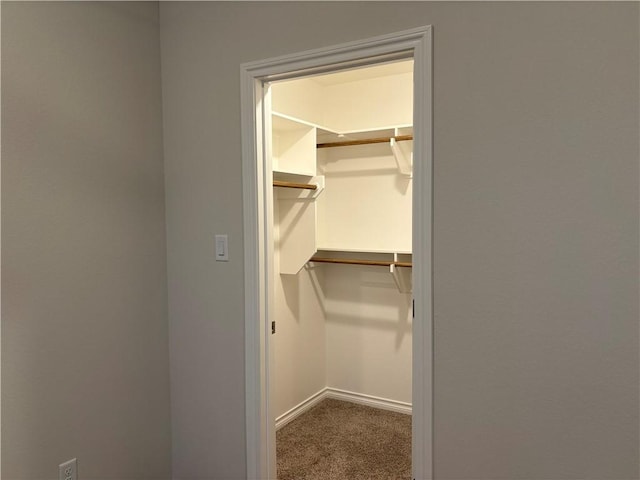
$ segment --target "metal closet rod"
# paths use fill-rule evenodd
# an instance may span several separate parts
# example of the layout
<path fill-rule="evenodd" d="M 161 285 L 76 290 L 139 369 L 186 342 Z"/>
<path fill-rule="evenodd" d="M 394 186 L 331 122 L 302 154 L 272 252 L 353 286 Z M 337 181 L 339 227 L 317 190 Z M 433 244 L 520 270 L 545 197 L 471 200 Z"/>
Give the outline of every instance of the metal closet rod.
<path fill-rule="evenodd" d="M 273 186 L 276 187 L 291 188 L 302 189 L 313 190 L 317 190 L 318 186 L 315 184 L 305 184 L 292 182 L 273 180 Z"/>
<path fill-rule="evenodd" d="M 410 262 L 389 261 L 379 260 L 372 260 L 350 259 L 337 258 L 317 257 L 313 256 L 309 261 L 319 263 L 351 264 L 359 265 L 382 266 L 386 266 L 395 265 L 401 267 L 412 267 L 412 263 Z"/>
<path fill-rule="evenodd" d="M 346 146 L 363 145 L 367 144 L 384 143 L 389 143 L 391 139 L 395 139 L 397 141 L 404 141 L 413 140 L 413 135 L 399 135 L 397 136 L 379 137 L 367 139 L 355 140 L 351 140 L 335 142 L 321 143 L 317 144 L 317 148 L 325 148 Z"/>

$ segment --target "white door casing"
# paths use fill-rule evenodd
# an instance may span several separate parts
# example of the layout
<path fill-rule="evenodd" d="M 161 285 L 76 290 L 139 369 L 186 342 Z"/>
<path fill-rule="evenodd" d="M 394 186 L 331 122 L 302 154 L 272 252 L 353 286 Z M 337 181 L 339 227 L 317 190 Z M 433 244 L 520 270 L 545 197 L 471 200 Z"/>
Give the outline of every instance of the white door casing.
<path fill-rule="evenodd" d="M 241 64 L 241 93 L 245 298 L 245 387 L 247 479 L 275 479 L 275 426 L 270 410 L 269 385 L 269 346 L 272 279 L 272 224 L 273 214 L 269 135 L 270 100 L 267 91 L 267 82 L 294 78 L 312 73 L 326 73 L 341 69 L 412 57 L 414 61 L 413 224 L 413 284 L 414 300 L 412 380 L 412 471 L 414 480 L 430 480 L 433 476 L 433 424 L 432 419 L 433 359 L 432 228 L 433 215 L 432 84 L 432 26 L 427 26 L 350 43 L 245 64 Z"/>

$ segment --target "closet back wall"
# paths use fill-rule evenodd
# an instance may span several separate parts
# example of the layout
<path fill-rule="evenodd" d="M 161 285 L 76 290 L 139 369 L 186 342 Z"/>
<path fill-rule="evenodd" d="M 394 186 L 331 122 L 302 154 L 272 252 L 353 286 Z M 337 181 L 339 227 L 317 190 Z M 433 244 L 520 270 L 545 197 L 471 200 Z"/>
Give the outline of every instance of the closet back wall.
<path fill-rule="evenodd" d="M 162 78 L 164 106 L 174 460 L 174 478 L 238 479 L 245 478 L 244 325 L 241 146 L 239 64 L 430 24 L 434 27 L 434 172 L 435 458 L 436 478 L 591 479 L 638 478 L 638 105 L 638 3 L 620 2 L 161 2 Z M 230 234 L 230 263 L 213 262 L 213 234 Z"/>
<path fill-rule="evenodd" d="M 410 253 L 412 240 L 412 179 L 400 173 L 389 143 L 316 149 L 315 141 L 309 145 L 306 141 L 306 128 L 301 125 L 304 136 L 296 130 L 288 142 L 276 141 L 289 131 L 277 130 L 275 120 L 282 114 L 346 135 L 342 137 L 319 135 L 318 142 L 354 139 L 348 132 L 365 131 L 364 137 L 372 138 L 390 134 L 389 127 L 412 126 L 413 61 L 404 61 L 283 82 L 276 82 L 271 87 L 272 108 L 274 112 L 274 144 L 290 145 L 288 169 L 299 170 L 306 160 L 313 172 L 324 177 L 324 190 L 313 200 L 297 198 L 285 189 L 274 189 L 275 271 L 276 298 L 273 309 L 278 333 L 270 338 L 275 348 L 275 369 L 272 386 L 276 395 L 276 418 L 328 387 L 366 397 L 380 397 L 393 402 L 411 403 L 412 376 L 411 295 L 399 291 L 387 267 L 335 266 L 313 262 L 298 272 L 282 268 L 280 258 L 289 259 L 307 243 L 313 243 L 309 256 L 316 250 L 335 249 L 371 257 L 373 251 L 385 252 L 388 260 L 397 252 Z M 279 160 L 274 166 L 274 176 L 288 171 Z M 317 216 L 301 214 L 303 207 L 310 212 L 317 207 Z M 340 256 L 342 252 L 328 251 L 318 256 Z M 289 243 L 281 245 L 280 237 L 289 239 Z M 301 177 L 299 181 L 306 182 L 308 177 Z M 281 221 L 279 213 L 287 216 Z"/>
<path fill-rule="evenodd" d="M 325 293 L 327 363 L 327 387 L 403 403 L 412 403 L 412 355 L 411 294 L 399 292 L 387 268 L 381 267 L 342 265 L 325 265 L 319 268 L 324 270 L 322 287 Z"/>

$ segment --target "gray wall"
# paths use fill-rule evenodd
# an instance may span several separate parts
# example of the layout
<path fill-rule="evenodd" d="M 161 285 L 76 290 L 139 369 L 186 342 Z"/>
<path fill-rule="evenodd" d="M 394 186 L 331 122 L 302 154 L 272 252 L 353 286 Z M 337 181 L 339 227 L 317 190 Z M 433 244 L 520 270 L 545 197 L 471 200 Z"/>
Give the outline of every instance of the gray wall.
<path fill-rule="evenodd" d="M 239 89 L 239 63 L 330 45 L 428 24 L 434 25 L 435 165 L 435 466 L 437 479 L 638 479 L 638 4 L 628 3 L 223 3 L 164 2 L 160 5 L 167 216 L 174 478 L 241 479 L 245 474 L 241 148 Z M 230 234 L 230 263 L 213 262 L 213 234 Z"/>
<path fill-rule="evenodd" d="M 174 479 L 239 479 L 244 477 L 244 360 L 241 167 L 240 154 L 239 63 L 431 24 L 434 28 L 435 162 L 435 463 L 437 479 L 638 479 L 638 190 L 638 4 L 631 3 L 167 3 L 158 6 L 153 3 L 2 3 L 2 479 L 54 479 L 60 462 L 77 455 L 82 478 L 140 479 L 169 478 L 172 428 Z M 231 262 L 213 262 L 213 234 L 229 233 Z M 169 420 L 168 294 L 171 340 L 172 410 Z M 164 198 L 167 204 L 168 278 L 165 269 Z M 162 105 L 160 95 L 160 42 L 162 49 Z"/>
<path fill-rule="evenodd" d="M 166 266 L 158 5 L 154 3 L 2 3 L 2 475 L 2 479 L 57 479 L 59 462 L 78 456 L 81 479 L 170 479 L 170 428 Z"/>

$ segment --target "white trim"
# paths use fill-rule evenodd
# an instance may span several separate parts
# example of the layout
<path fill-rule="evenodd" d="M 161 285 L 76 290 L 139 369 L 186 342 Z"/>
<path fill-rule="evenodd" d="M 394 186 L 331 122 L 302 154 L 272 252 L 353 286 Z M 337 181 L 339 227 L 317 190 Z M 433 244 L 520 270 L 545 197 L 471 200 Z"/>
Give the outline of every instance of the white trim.
<path fill-rule="evenodd" d="M 433 123 L 432 32 L 430 28 L 414 51 L 414 130 L 413 153 L 413 227 L 412 286 L 414 294 L 414 318 L 412 323 L 413 353 L 413 372 L 421 371 L 422 375 L 412 374 L 413 415 L 412 451 L 420 453 L 412 455 L 412 475 L 415 480 L 429 480 L 433 478 L 433 285 L 432 281 L 433 249 Z"/>
<path fill-rule="evenodd" d="M 261 277 L 261 267 L 264 263 L 265 256 L 264 243 L 261 242 L 264 219 L 260 212 L 263 204 L 263 182 L 257 181 L 264 176 L 262 153 L 256 146 L 262 142 L 262 118 L 256 113 L 261 111 L 262 83 L 243 70 L 241 74 L 242 141 L 243 177 L 243 220 L 245 244 L 244 253 L 245 275 L 244 281 L 245 291 L 245 394 L 247 478 L 252 479 L 264 478 L 263 472 L 267 470 L 267 406 L 263 400 L 266 380 L 266 369 L 263 360 L 265 353 L 264 345 L 266 334 L 261 326 L 266 324 L 266 313 L 261 307 L 265 305 L 264 277 Z"/>
<path fill-rule="evenodd" d="M 393 411 L 399 413 L 412 415 L 412 407 L 411 403 L 403 402 L 365 394 L 338 389 L 329 387 L 325 387 L 286 412 L 276 418 L 275 425 L 277 431 L 324 400 L 329 398 L 367 406 L 384 410 Z"/>
<path fill-rule="evenodd" d="M 345 44 L 241 65 L 241 104 L 245 281 L 245 378 L 247 479 L 262 479 L 274 477 L 275 467 L 270 457 L 273 447 L 274 429 L 269 420 L 268 361 L 269 357 L 268 330 L 270 322 L 268 308 L 270 283 L 268 263 L 268 241 L 270 228 L 265 219 L 269 216 L 271 197 L 265 194 L 270 190 L 270 171 L 266 163 L 264 125 L 265 107 L 262 103 L 265 82 L 375 63 L 379 61 L 414 57 L 414 116 L 413 281 L 415 300 L 415 318 L 413 322 L 413 418 L 412 422 L 413 476 L 416 480 L 432 480 L 432 380 L 432 236 L 432 28 L 427 26 L 403 32 Z"/>
<path fill-rule="evenodd" d="M 1 386 L 2 384 L 1 377 L 2 377 L 1 373 L 2 369 L 0 367 L 0 466 L 3 465 L 2 460 L 2 450 L 1 446 L 2 430 L 1 425 L 3 424 L 1 420 L 2 415 L 1 414 L 2 410 L 1 406 L 2 390 Z M 0 358 L 2 358 L 1 345 L 1 329 L 2 331 L 1 324 L 2 326 L 1 316 L 0 317 Z M 0 25 L 2 24 L 1 20 L 2 14 L 2 2 L 0 2 Z M 1 267 L 2 263 L 0 260 L 0 279 L 2 278 L 1 273 Z M 2 289 L 0 280 L 0 292 L 1 294 Z M 0 95 L 0 105 L 2 105 L 1 98 L 1 92 Z M 1 84 L 0 80 L 0 92 L 2 91 Z M 2 38 L 1 33 L 1 26 L 0 29 L 0 38 Z M 1 120 L 1 113 L 0 116 L 0 125 L 2 125 Z M 0 142 L 0 151 L 2 151 L 1 148 L 1 139 Z M 1 299 L 0 302 L 0 313 L 1 311 Z M 0 294 L 0 300 L 3 296 Z M 0 247 L 0 252 L 2 251 Z M 0 209 L 1 211 L 1 204 Z M 1 159 L 0 162 L 1 165 Z M 0 169 L 1 172 L 1 166 Z M 0 236 L 1 239 L 1 233 Z M 1 252 L 0 255 L 1 258 Z"/>
<path fill-rule="evenodd" d="M 278 430 L 312 408 L 326 398 L 327 398 L 327 388 L 325 387 L 291 409 L 276 418 L 275 425 L 276 430 Z"/>
<path fill-rule="evenodd" d="M 324 390 L 326 391 L 326 398 L 330 398 L 338 400 L 346 401 L 375 408 L 392 411 L 404 414 L 412 415 L 412 404 L 395 400 L 354 392 L 328 387 Z"/>

